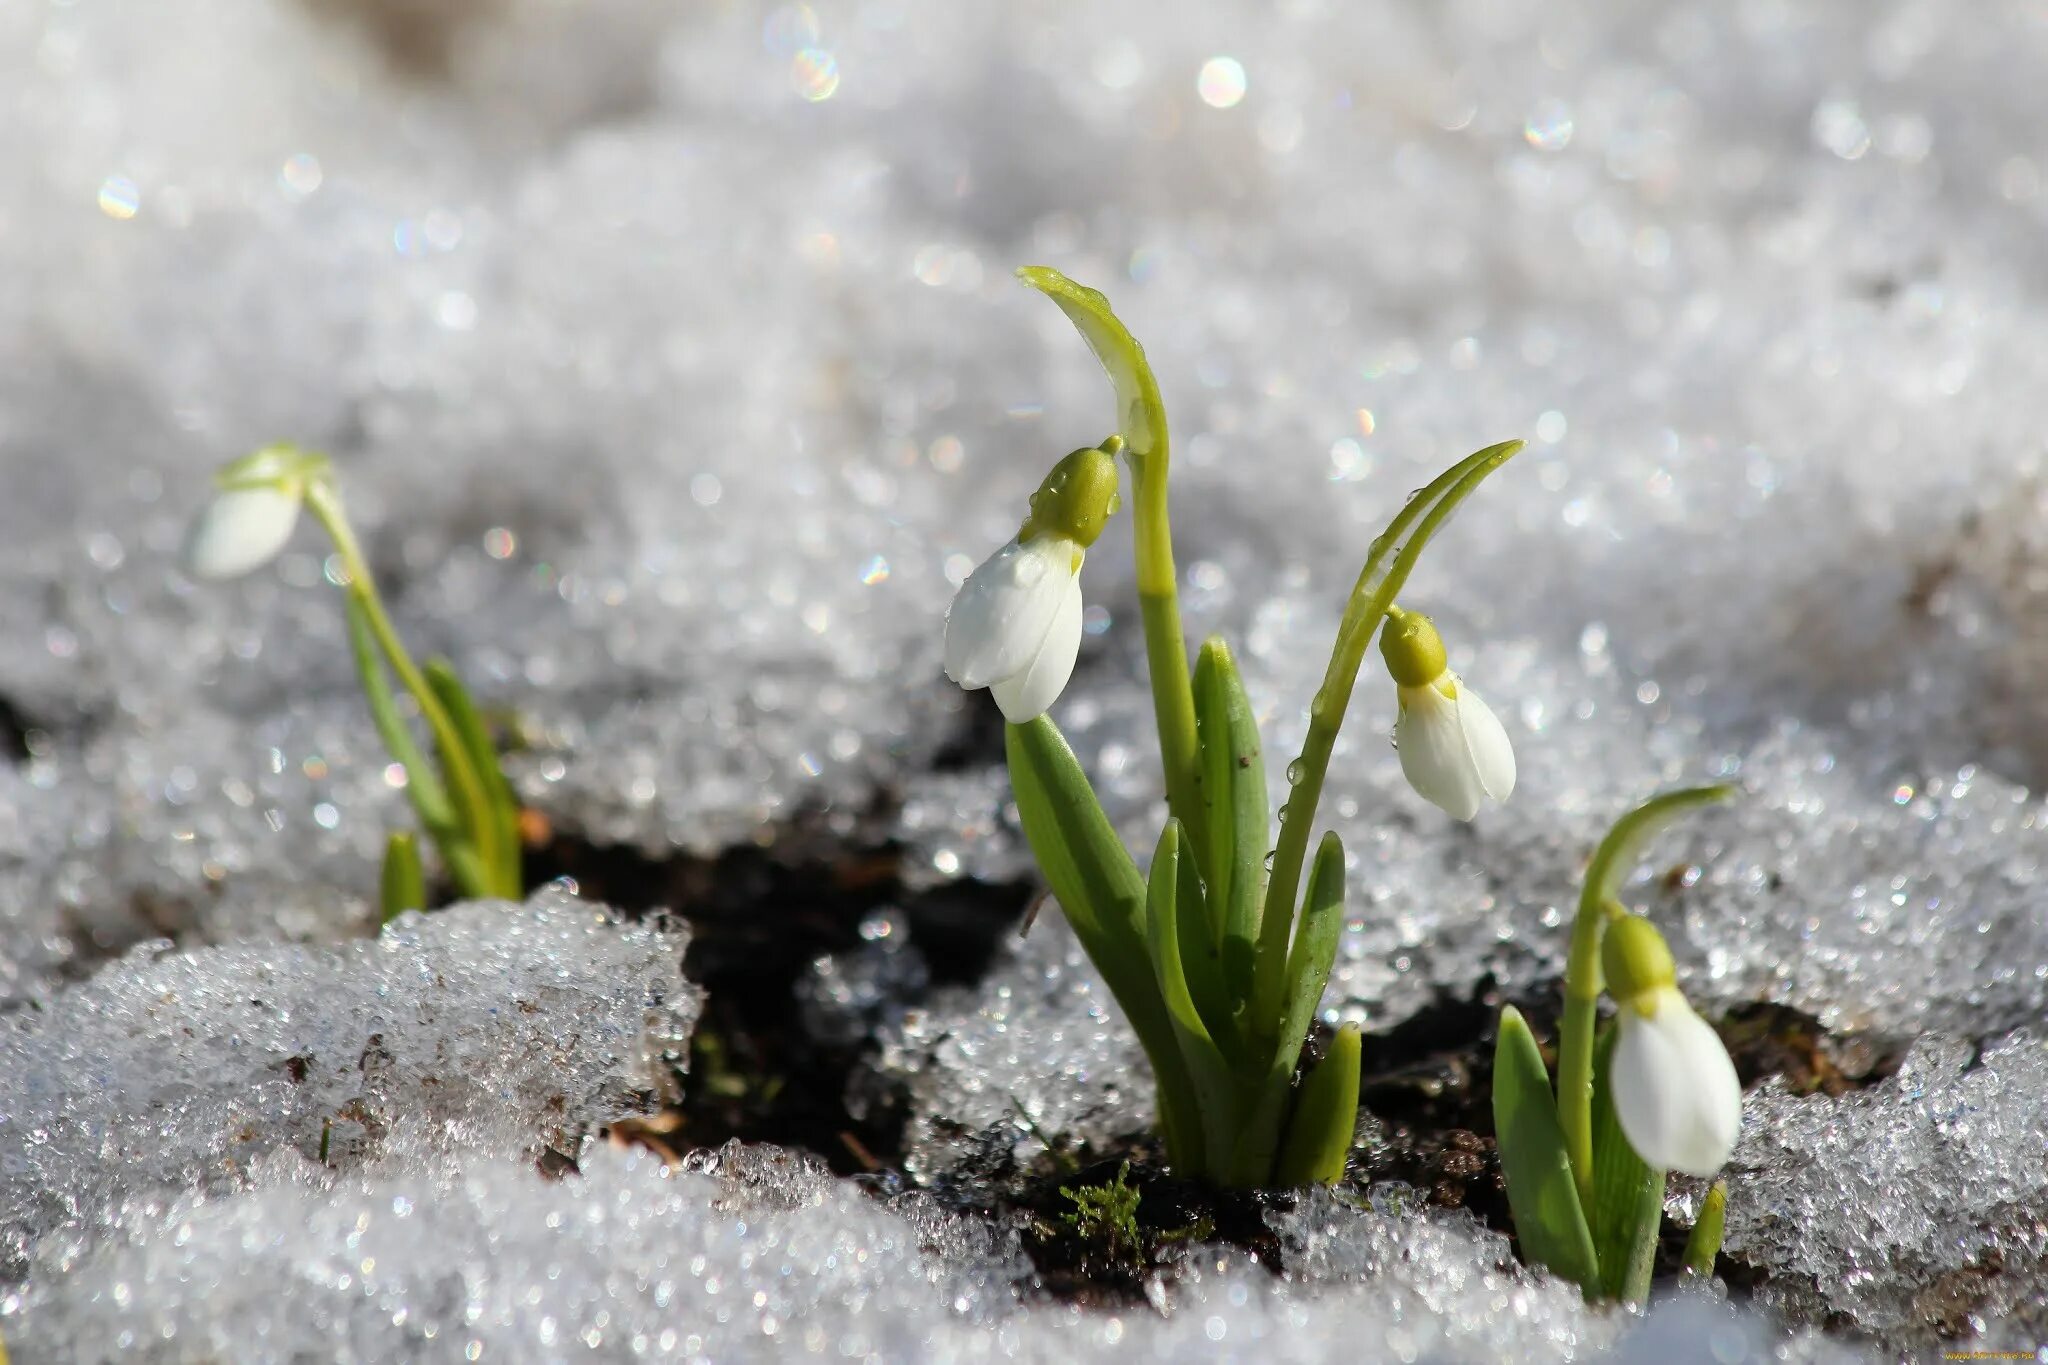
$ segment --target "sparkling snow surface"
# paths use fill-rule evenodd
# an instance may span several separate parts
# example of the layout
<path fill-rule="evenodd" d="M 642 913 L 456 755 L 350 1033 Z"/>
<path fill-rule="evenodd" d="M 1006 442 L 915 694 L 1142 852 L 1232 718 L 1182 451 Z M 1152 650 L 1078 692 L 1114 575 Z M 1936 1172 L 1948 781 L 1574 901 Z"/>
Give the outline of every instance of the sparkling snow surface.
<path fill-rule="evenodd" d="M 653 0 L 19 0 L 0 20 L 0 1274 L 0 1328 L 19 1359 L 464 1359 L 821 1356 L 1580 1358 L 1616 1338 L 1640 1359 L 1820 1358 L 1835 1342 L 1780 1334 L 1831 1321 L 1905 1350 L 2036 1347 L 2048 1217 L 2043 1127 L 2048 747 L 2048 485 L 2033 398 L 2048 391 L 2047 24 L 2017 1 L 1851 5 L 1406 3 L 665 5 Z M 1369 658 L 1320 815 L 1353 858 L 1352 923 L 1326 1013 L 1386 1028 L 1437 999 L 1554 982 L 1580 865 L 1611 818 L 1661 785 L 1727 778 L 1745 795 L 1661 840 L 1629 893 L 1662 923 L 1703 1008 L 1777 1001 L 1844 1035 L 1925 1038 L 1897 1076 L 1843 1099 L 1750 1095 L 1728 1239 L 1791 1328 L 1685 1301 L 1634 1327 L 1586 1310 L 1471 1225 L 1323 1209 L 1288 1282 L 1219 1248 L 1160 1316 L 1109 1316 L 1019 1296 L 1030 1271 L 1001 1234 L 766 1161 L 753 1183 L 586 1145 L 606 1116 L 651 1102 L 695 1013 L 675 934 L 551 896 L 370 931 L 376 852 L 405 807 L 354 689 L 323 544 L 308 526 L 276 564 L 225 587 L 188 583 L 176 550 L 217 463 L 278 438 L 328 449 L 403 630 L 520 718 L 519 788 L 556 827 L 602 841 L 713 852 L 810 812 L 887 810 L 929 880 L 1028 873 L 978 707 L 941 677 L 939 624 L 954 583 L 1013 531 L 1044 468 L 1113 420 L 1103 378 L 1058 312 L 1008 278 L 1035 261 L 1104 288 L 1149 350 L 1173 420 L 1175 523 L 1189 630 L 1232 638 L 1281 782 L 1363 548 L 1412 487 L 1491 440 L 1531 441 L 1438 542 L 1404 601 L 1437 617 L 1457 669 L 1502 713 L 1521 761 L 1515 800 L 1456 827 L 1405 789 L 1389 745 L 1393 692 Z M 805 988 L 816 1026 L 876 1029 L 872 1083 L 907 1086 L 922 1169 L 954 1161 L 942 1133 L 1034 1121 L 1109 1136 L 1145 1120 L 1130 1034 L 1050 915 L 981 982 L 891 1009 L 914 964 L 836 963 Z M 1161 808 L 1123 517 L 1088 558 L 1089 635 L 1058 719 L 1134 845 L 1150 848 Z M 542 1145 L 585 1153 L 583 1175 L 551 1183 L 531 1163 Z"/>

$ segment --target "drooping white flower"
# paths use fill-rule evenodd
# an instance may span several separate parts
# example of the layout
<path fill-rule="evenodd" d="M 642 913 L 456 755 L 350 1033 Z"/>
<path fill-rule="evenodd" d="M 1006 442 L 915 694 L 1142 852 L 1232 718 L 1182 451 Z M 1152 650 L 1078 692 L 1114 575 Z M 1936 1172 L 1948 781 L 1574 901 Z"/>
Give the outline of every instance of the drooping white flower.
<path fill-rule="evenodd" d="M 269 486 L 220 491 L 202 512 L 193 527 L 185 549 L 185 565 L 192 578 L 210 581 L 231 579 L 253 571 L 274 558 L 288 542 L 300 514 L 301 499 Z"/>
<path fill-rule="evenodd" d="M 1052 533 L 1007 543 L 970 575 L 955 597 L 946 618 L 945 671 L 953 681 L 970 690 L 988 687 L 1010 724 L 1022 724 L 1049 709 L 1074 671 L 1082 631 L 1083 605 L 1078 573 L 1085 553 L 1074 540 Z"/>
<path fill-rule="evenodd" d="M 269 447 L 228 465 L 215 476 L 216 494 L 196 519 L 185 545 L 184 564 L 191 577 L 205 582 L 241 577 L 268 562 L 284 548 L 298 521 L 309 480 L 325 468 L 324 459 L 289 447 Z"/>
<path fill-rule="evenodd" d="M 1473 821 L 1486 799 L 1503 802 L 1512 794 L 1516 779 L 1515 755 L 1504 728 L 1490 708 L 1447 667 L 1442 643 L 1426 616 L 1393 608 L 1381 636 L 1382 651 L 1397 686 L 1399 709 L 1394 735 L 1404 774 L 1416 792 L 1460 821 Z"/>
<path fill-rule="evenodd" d="M 947 675 L 968 691 L 988 687 L 1007 720 L 1021 725 L 1042 715 L 1057 699 L 1073 672 L 1083 629 L 1083 605 L 1079 577 L 1087 546 L 1093 544 L 1117 504 L 1116 455 L 1123 441 L 1113 438 L 1100 447 L 1074 451 L 1057 463 L 1030 499 L 1031 511 L 1015 537 L 973 571 L 957 592 L 946 618 L 944 661 Z"/>
<path fill-rule="evenodd" d="M 1608 987 L 1618 1006 L 1615 1043 L 1608 1080 L 1618 1122 L 1628 1142 L 1650 1167 L 1709 1177 L 1725 1164 L 1735 1145 L 1741 1125 L 1741 1087 L 1725 1045 L 1677 989 L 1673 961 L 1662 934 L 1645 918 L 1625 914 L 1606 927 L 1601 956 Z"/>
<path fill-rule="evenodd" d="M 1628 1142 L 1649 1166 L 1704 1177 L 1716 1173 L 1732 1154 L 1741 1126 L 1741 1088 L 1730 1057 L 1717 1034 L 1672 985 L 1646 993 L 1620 1010 L 1610 1076 L 1617 1119 Z"/>

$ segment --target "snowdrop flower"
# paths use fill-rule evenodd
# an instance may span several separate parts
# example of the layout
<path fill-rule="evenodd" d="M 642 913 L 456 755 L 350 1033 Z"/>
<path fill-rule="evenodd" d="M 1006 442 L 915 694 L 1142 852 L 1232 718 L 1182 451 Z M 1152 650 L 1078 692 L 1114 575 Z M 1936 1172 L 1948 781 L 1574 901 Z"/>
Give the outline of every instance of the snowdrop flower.
<path fill-rule="evenodd" d="M 1083 626 L 1083 602 L 1078 578 L 1087 547 L 1094 542 L 1117 502 L 1115 452 L 1121 443 L 1113 440 L 1104 447 L 1075 451 L 1057 464 L 1031 499 L 1031 511 L 1016 536 L 975 569 L 958 591 L 946 619 L 944 660 L 946 675 L 968 691 L 988 687 L 1009 723 L 1022 724 L 1044 713 L 1060 695 L 1075 666 Z"/>
<path fill-rule="evenodd" d="M 185 545 L 184 563 L 190 576 L 204 582 L 240 577 L 270 561 L 282 550 L 294 530 L 310 484 L 325 473 L 325 459 L 287 446 L 272 446 L 224 466 L 215 476 L 216 494 L 197 519 Z"/>
<path fill-rule="evenodd" d="M 1448 668 L 1444 646 L 1428 617 L 1391 607 L 1381 634 L 1381 650 L 1398 690 L 1399 710 L 1394 735 L 1404 774 L 1415 791 L 1459 821 L 1473 821 L 1486 798 L 1503 803 L 1512 792 L 1516 778 L 1515 756 L 1504 728 L 1489 707 Z"/>
<path fill-rule="evenodd" d="M 1731 1060 L 1715 1031 L 1691 1007 L 1676 987 L 1673 961 L 1661 934 L 1645 919 L 1630 914 L 1608 926 L 1602 950 L 1608 986 L 1619 1007 L 1616 1039 L 1609 1077 L 1616 1114 L 1626 1139 L 1648 1166 L 1704 1177 L 1714 1175 L 1730 1157 L 1741 1126 L 1741 1088 Z"/>

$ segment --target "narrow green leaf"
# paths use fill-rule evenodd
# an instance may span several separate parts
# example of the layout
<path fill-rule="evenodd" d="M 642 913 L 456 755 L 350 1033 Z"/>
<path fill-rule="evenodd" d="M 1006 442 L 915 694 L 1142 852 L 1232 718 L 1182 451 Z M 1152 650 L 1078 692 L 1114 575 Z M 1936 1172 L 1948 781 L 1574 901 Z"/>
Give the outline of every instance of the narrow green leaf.
<path fill-rule="evenodd" d="M 1688 1237 L 1683 1258 L 1683 1267 L 1686 1274 L 1707 1279 L 1713 1275 L 1724 1232 L 1727 1191 L 1726 1180 L 1716 1179 L 1708 1190 L 1697 1220 Z"/>
<path fill-rule="evenodd" d="M 518 900 L 524 896 L 524 874 L 521 858 L 518 803 L 484 721 L 469 692 L 447 659 L 430 659 L 424 669 L 425 678 L 444 707 L 471 764 L 483 787 L 487 809 L 477 817 L 494 822 L 489 838 L 478 837 L 481 832 L 472 832 L 475 843 L 497 851 L 498 865 L 493 871 L 496 895 Z"/>
<path fill-rule="evenodd" d="M 1255 719 L 1230 650 L 1221 638 L 1212 636 L 1203 644 L 1195 668 L 1194 685 L 1201 764 L 1202 801 L 1209 828 L 1206 885 L 1222 955 L 1225 984 L 1238 1002 L 1251 999 L 1256 955 L 1273 949 L 1260 938 L 1260 908 L 1265 888 L 1265 856 L 1269 848 L 1270 820 L 1265 768 Z M 1285 967 L 1287 925 L 1281 924 L 1275 974 Z"/>
<path fill-rule="evenodd" d="M 1042 873 L 1068 917 L 1084 935 L 1122 948 L 1126 956 L 1142 962 L 1147 955 L 1139 922 L 1146 884 L 1104 813 L 1090 784 L 1056 725 L 1043 715 L 1025 724 L 1005 726 L 1006 754 L 1021 823 Z"/>
<path fill-rule="evenodd" d="M 1287 956 L 1285 1006 L 1276 1040 L 1275 1070 L 1291 1075 L 1326 988 L 1344 927 L 1346 884 L 1344 852 L 1338 835 L 1327 831 L 1318 849 L 1307 888 L 1302 925 Z"/>
<path fill-rule="evenodd" d="M 1547 1074 L 1537 1043 L 1520 1013 L 1510 1005 L 1501 1013 L 1492 1080 L 1496 1135 L 1511 1208 L 1524 1261 L 1547 1268 L 1581 1286 L 1588 1294 L 1597 1294 L 1600 1286 L 1596 1256 L 1573 1178 Z"/>
<path fill-rule="evenodd" d="M 1647 1298 L 1661 1223 L 1666 1178 L 1665 1172 L 1648 1167 L 1625 1139 L 1612 1100 L 1610 1071 L 1615 1035 L 1611 1024 L 1601 1032 L 1595 1047 L 1592 1122 L 1593 1165 L 1592 1200 L 1586 1212 L 1601 1276 L 1601 1291 L 1608 1297 L 1631 1303 L 1643 1303 Z"/>
<path fill-rule="evenodd" d="M 1162 1125 L 1175 1166 L 1192 1171 L 1202 1170 L 1201 1121 L 1188 1070 L 1152 968 L 1151 953 L 1142 919 L 1148 890 L 1063 736 L 1048 717 L 1041 716 L 1023 725 L 1005 726 L 1008 767 L 1019 818 L 1040 869 L 1083 946 L 1139 1036 L 1154 1069 L 1162 1113 Z"/>
<path fill-rule="evenodd" d="M 1211 1174 L 1216 1161 L 1230 1151 L 1239 1119 L 1234 1080 L 1229 1065 L 1213 1041 L 1188 990 L 1182 964 L 1177 916 L 1180 887 L 1193 883 L 1185 874 L 1184 864 L 1193 861 L 1182 852 L 1182 831 L 1178 820 L 1169 818 L 1156 850 L 1148 879 L 1147 919 L 1154 972 L 1192 1081 L 1203 1130 L 1204 1171 L 1190 1174 Z"/>
<path fill-rule="evenodd" d="M 1030 265 L 1017 270 L 1018 279 L 1049 297 L 1072 322 L 1111 379 L 1116 395 L 1121 434 L 1127 440 L 1135 464 L 1140 464 L 1153 455 L 1164 439 L 1163 406 L 1155 378 L 1140 344 L 1116 315 L 1104 293 L 1076 283 L 1054 268 Z"/>
<path fill-rule="evenodd" d="M 426 906 L 424 871 L 416 838 L 410 832 L 397 831 L 389 835 L 380 878 L 381 924 L 387 924 L 406 910 L 424 910 Z"/>
<path fill-rule="evenodd" d="M 1325 834 L 1310 872 L 1302 925 L 1288 954 L 1285 1001 L 1264 1079 L 1258 1082 L 1258 1095 L 1243 1126 L 1231 1167 L 1234 1179 L 1241 1184 L 1264 1184 L 1280 1147 L 1280 1129 L 1299 1056 L 1326 988 L 1344 926 L 1345 869 L 1342 843 L 1333 831 Z"/>
<path fill-rule="evenodd" d="M 400 714 L 381 659 L 366 608 L 354 593 L 343 594 L 351 648 L 374 725 L 390 753 L 406 772 L 408 796 L 422 822 L 438 842 L 444 842 L 460 828 L 455 810 L 434 768 L 426 760 Z"/>
<path fill-rule="evenodd" d="M 1246 1044 L 1241 1031 L 1238 1011 L 1242 1003 L 1232 997 L 1225 985 L 1219 944 L 1209 928 L 1210 916 L 1192 849 L 1184 849 L 1180 859 L 1176 922 L 1182 968 L 1191 997 L 1220 1053 L 1235 1066 L 1244 1059 Z"/>
<path fill-rule="evenodd" d="M 1347 1025 L 1334 1036 L 1328 1053 L 1307 1077 L 1291 1119 L 1276 1172 L 1276 1184 L 1287 1187 L 1314 1184 L 1334 1184 L 1343 1177 L 1356 1126 L 1361 1069 L 1362 1030 L 1356 1025 Z"/>

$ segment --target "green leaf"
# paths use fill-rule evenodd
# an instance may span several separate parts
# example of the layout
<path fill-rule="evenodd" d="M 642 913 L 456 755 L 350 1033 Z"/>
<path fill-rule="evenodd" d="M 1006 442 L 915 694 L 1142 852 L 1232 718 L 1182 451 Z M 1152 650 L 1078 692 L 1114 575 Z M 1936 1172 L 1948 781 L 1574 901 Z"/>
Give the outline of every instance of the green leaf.
<path fill-rule="evenodd" d="M 1340 838 L 1333 831 L 1325 833 L 1311 870 L 1301 927 L 1287 956 L 1285 1007 L 1276 1037 L 1275 1068 L 1291 1074 L 1326 989 L 1344 927 L 1346 880 L 1344 853 Z"/>
<path fill-rule="evenodd" d="M 453 805 L 434 768 L 427 761 L 400 714 L 379 653 L 367 609 L 355 593 L 343 594 L 351 648 L 374 725 L 392 757 L 406 770 L 408 796 L 422 822 L 439 843 L 459 833 L 460 826 Z"/>
<path fill-rule="evenodd" d="M 1520 1012 L 1510 1006 L 1501 1013 L 1492 1080 L 1496 1135 L 1513 1218 L 1524 1259 L 1573 1281 L 1590 1295 L 1599 1292 L 1597 1259 L 1574 1182 L 1545 1066 L 1535 1040 Z"/>
<path fill-rule="evenodd" d="M 1361 1068 L 1362 1030 L 1356 1025 L 1347 1025 L 1334 1036 L 1328 1053 L 1308 1076 L 1290 1122 L 1276 1173 L 1276 1183 L 1288 1187 L 1315 1184 L 1333 1184 L 1342 1179 L 1356 1127 Z"/>
<path fill-rule="evenodd" d="M 1309 878 L 1302 925 L 1287 956 L 1285 1008 L 1273 1036 L 1271 1058 L 1232 1160 L 1232 1176 L 1238 1183 L 1252 1185 L 1266 1182 L 1280 1144 L 1280 1125 L 1301 1051 L 1326 988 L 1344 926 L 1345 870 L 1342 844 L 1335 832 L 1325 833 Z"/>
<path fill-rule="evenodd" d="M 1611 1024 L 1599 1036 L 1595 1048 L 1592 1112 L 1593 1196 L 1587 1215 L 1601 1276 L 1601 1291 L 1608 1297 L 1631 1303 L 1642 1303 L 1647 1299 L 1661 1224 L 1666 1178 L 1665 1172 L 1648 1167 L 1625 1139 L 1613 1104 L 1610 1072 L 1616 1032 Z"/>
<path fill-rule="evenodd" d="M 1134 465 L 1141 467 L 1163 444 L 1165 434 L 1164 411 L 1156 381 L 1141 346 L 1115 314 L 1105 294 L 1079 284 L 1052 267 L 1028 266 L 1017 269 L 1017 277 L 1052 300 L 1075 326 L 1108 375 L 1115 389 L 1121 433 L 1128 443 Z"/>
<path fill-rule="evenodd" d="M 400 831 L 389 834 L 380 877 L 380 924 L 388 924 L 405 910 L 426 910 L 426 895 L 423 869 L 417 841 L 412 833 Z"/>
<path fill-rule="evenodd" d="M 1008 767 L 1021 824 L 1040 869 L 1087 953 L 1128 1018 L 1152 1062 L 1160 1098 L 1162 1123 L 1174 1165 L 1190 1172 L 1202 1169 L 1201 1118 L 1175 1029 L 1153 972 L 1150 947 L 1142 921 L 1148 887 L 1112 827 L 1065 739 L 1047 716 L 1023 724 L 1005 726 Z"/>
<path fill-rule="evenodd" d="M 1682 1262 L 1684 1271 L 1688 1275 L 1707 1278 L 1713 1275 L 1724 1232 L 1727 1185 L 1725 1180 L 1716 1179 L 1708 1190 L 1697 1220 L 1688 1237 Z"/>
<path fill-rule="evenodd" d="M 1192 882 L 1185 874 L 1180 822 L 1170 818 L 1155 852 L 1148 879 L 1148 929 L 1155 976 L 1186 1061 L 1202 1123 L 1205 1164 L 1211 1166 L 1231 1149 L 1239 1118 L 1235 1082 L 1228 1063 L 1212 1039 L 1189 992 L 1183 970 L 1176 918 L 1180 888 Z"/>
<path fill-rule="evenodd" d="M 495 893 L 511 900 L 524 896 L 524 873 L 521 861 L 518 802 L 509 781 L 505 778 L 496 748 L 471 695 L 447 659 L 430 659 L 423 670 L 428 683 L 445 709 L 469 761 L 483 786 L 486 808 L 476 818 L 493 822 L 487 838 L 480 829 L 471 833 L 478 846 L 496 849 L 498 866 L 493 869 Z"/>
<path fill-rule="evenodd" d="M 1255 718 L 1230 651 L 1220 638 L 1211 636 L 1201 647 L 1193 677 L 1201 764 L 1200 777 L 1210 865 L 1204 873 L 1222 956 L 1224 981 L 1235 1002 L 1251 999 L 1255 956 L 1260 950 L 1260 908 L 1265 888 L 1265 856 L 1269 848 L 1270 820 L 1265 770 Z"/>
<path fill-rule="evenodd" d="M 1210 926 L 1211 919 L 1192 848 L 1184 848 L 1179 861 L 1176 925 L 1182 968 L 1192 1000 L 1218 1050 L 1235 1066 L 1244 1059 L 1246 1045 L 1241 1033 L 1238 1011 L 1242 1002 L 1235 1000 L 1225 986 L 1220 948 Z"/>

